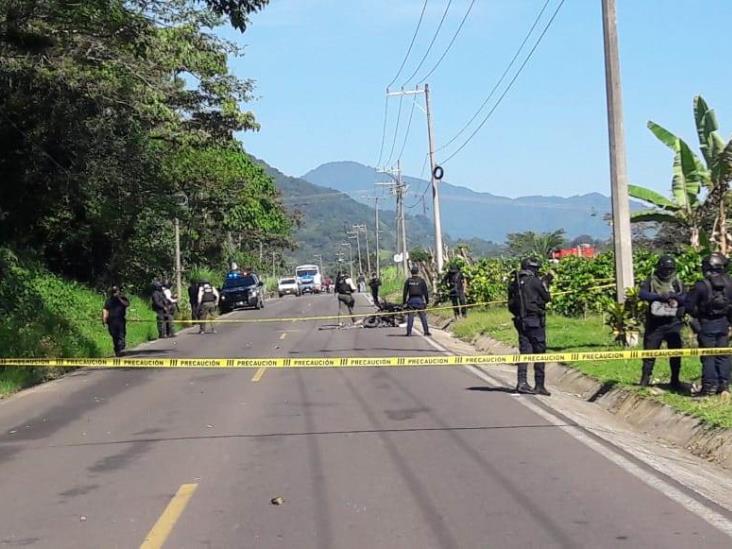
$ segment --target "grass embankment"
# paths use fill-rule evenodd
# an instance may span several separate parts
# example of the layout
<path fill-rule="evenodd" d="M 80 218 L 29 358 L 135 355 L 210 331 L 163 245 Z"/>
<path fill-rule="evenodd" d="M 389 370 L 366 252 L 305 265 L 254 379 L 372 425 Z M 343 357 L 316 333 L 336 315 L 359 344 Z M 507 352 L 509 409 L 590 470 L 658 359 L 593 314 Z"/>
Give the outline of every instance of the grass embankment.
<path fill-rule="evenodd" d="M 0 290 L 0 357 L 38 358 L 45 357 L 100 357 L 113 355 L 111 339 L 101 320 L 101 312 L 105 299 L 103 295 L 79 284 L 62 279 L 39 268 L 14 263 L 1 265 Z M 22 367 L 12 368 L 0 368 L 0 397 L 53 377 L 60 373 L 57 369 Z M 157 334 L 155 322 L 130 322 L 127 326 L 127 347 L 155 338 Z M 130 296 L 131 302 L 128 317 L 154 321 L 154 314 L 150 311 L 149 301 Z"/>
<path fill-rule="evenodd" d="M 732 403 L 723 401 L 718 397 L 699 399 L 667 391 L 654 387 L 650 389 L 642 388 L 637 385 L 640 375 L 641 366 L 638 360 L 578 362 L 567 364 L 604 383 L 622 386 L 664 403 L 682 412 L 698 417 L 713 426 L 732 428 Z M 585 319 L 564 317 L 559 315 L 547 315 L 548 352 L 560 352 L 613 350 L 618 348 L 603 321 L 601 315 L 590 315 Z M 478 335 L 485 334 L 501 342 L 516 346 L 517 338 L 509 313 L 505 309 L 494 308 L 485 310 L 472 310 L 467 318 L 454 322 L 453 331 L 456 336 L 467 341 Z M 699 382 L 701 369 L 699 359 L 682 359 L 682 382 Z M 663 384 L 669 382 L 670 375 L 667 359 L 657 360 L 654 372 L 654 383 Z M 693 342 L 691 333 L 684 333 L 685 345 L 692 346 Z"/>
<path fill-rule="evenodd" d="M 381 269 L 381 279 L 382 284 L 380 288 L 380 296 L 390 302 L 401 303 L 403 289 L 405 278 L 398 270 L 396 267 L 391 266 Z"/>

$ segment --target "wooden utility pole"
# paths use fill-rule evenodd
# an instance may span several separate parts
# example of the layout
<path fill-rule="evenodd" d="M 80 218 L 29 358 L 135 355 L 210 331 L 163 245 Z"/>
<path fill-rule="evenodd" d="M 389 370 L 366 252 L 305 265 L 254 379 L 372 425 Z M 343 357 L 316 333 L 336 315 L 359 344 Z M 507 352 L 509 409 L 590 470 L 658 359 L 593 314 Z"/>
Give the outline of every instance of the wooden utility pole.
<path fill-rule="evenodd" d="M 626 289 L 634 287 L 633 261 L 626 159 L 623 124 L 622 99 L 616 18 L 616 0 L 602 0 L 602 7 L 607 104 L 611 180 L 611 190 L 617 300 L 622 303 L 625 299 Z"/>

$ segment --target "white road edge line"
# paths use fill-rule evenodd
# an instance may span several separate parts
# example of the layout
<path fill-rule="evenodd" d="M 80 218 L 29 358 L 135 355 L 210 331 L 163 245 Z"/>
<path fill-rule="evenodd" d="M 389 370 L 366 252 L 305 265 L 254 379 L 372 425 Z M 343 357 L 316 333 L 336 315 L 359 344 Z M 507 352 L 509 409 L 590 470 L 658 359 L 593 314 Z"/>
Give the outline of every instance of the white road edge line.
<path fill-rule="evenodd" d="M 701 518 L 727 535 L 732 537 L 732 521 L 671 485 L 616 452 L 611 448 L 605 446 L 573 427 L 567 425 L 557 417 L 531 402 L 528 398 L 521 398 L 515 400 L 530 410 L 559 428 L 566 433 L 612 462 L 625 471 Z M 491 376 L 473 365 L 466 365 L 465 368 L 479 378 L 492 385 L 502 385 L 501 381 Z M 431 339 L 425 338 L 432 347 L 442 352 L 449 353 L 448 349 Z M 655 471 L 652 465 L 647 463 L 639 456 L 633 456 Z"/>

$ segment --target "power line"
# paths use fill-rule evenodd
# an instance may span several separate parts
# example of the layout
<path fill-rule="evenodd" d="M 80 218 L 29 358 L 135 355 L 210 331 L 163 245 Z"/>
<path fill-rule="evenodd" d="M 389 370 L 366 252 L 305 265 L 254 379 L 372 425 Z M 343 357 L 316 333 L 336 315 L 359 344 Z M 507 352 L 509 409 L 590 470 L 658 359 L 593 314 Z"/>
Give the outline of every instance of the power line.
<path fill-rule="evenodd" d="M 394 150 L 398 134 L 401 114 L 402 108 L 403 99 L 404 95 L 400 96 L 397 119 L 394 132 L 394 136 L 390 152 L 386 164 L 390 164 L 393 157 Z"/>
<path fill-rule="evenodd" d="M 478 126 L 456 151 L 442 161 L 443 166 L 445 164 L 460 152 L 473 138 L 482 128 L 487 122 L 510 90 L 517 79 L 531 58 L 554 21 L 565 1 L 561 0 L 536 42 L 514 76 L 513 77 L 506 88 L 500 96 L 495 104 Z"/>
<path fill-rule="evenodd" d="M 438 36 L 451 6 L 453 0 L 449 0 L 446 7 L 439 24 L 425 53 L 420 62 L 410 77 L 406 79 L 402 85 L 403 86 L 410 82 L 419 71 L 427 58 Z"/>
<path fill-rule="evenodd" d="M 401 149 L 397 158 L 397 160 L 401 160 L 403 154 L 405 149 L 410 132 L 414 111 L 416 103 L 417 102 L 413 101 L 405 134 Z"/>
<path fill-rule="evenodd" d="M 456 31 L 453 36 L 444 52 L 429 72 L 422 77 L 419 82 L 420 84 L 424 82 L 431 76 L 441 63 L 447 55 L 462 29 L 465 23 L 471 12 L 473 7 L 477 0 L 472 0 Z"/>
<path fill-rule="evenodd" d="M 421 26 L 426 9 L 428 0 L 425 0 L 421 11 L 417 25 L 406 53 L 400 67 L 398 71 L 392 80 L 387 86 L 387 90 L 391 87 L 398 78 L 403 70 L 406 63 L 414 45 L 417 35 Z"/>
<path fill-rule="evenodd" d="M 389 98 L 388 95 L 385 98 L 384 119 L 383 124 L 381 144 L 380 148 L 379 157 L 377 161 L 376 166 L 380 166 L 383 155 L 386 133 L 388 118 L 388 102 Z"/>
<path fill-rule="evenodd" d="M 436 150 L 441 151 L 448 147 L 461 135 L 469 128 L 472 123 L 478 116 L 491 99 L 506 77 L 517 60 L 542 17 L 551 0 L 546 0 L 516 52 L 499 79 L 493 87 L 484 101 L 464 126 L 448 141 Z"/>

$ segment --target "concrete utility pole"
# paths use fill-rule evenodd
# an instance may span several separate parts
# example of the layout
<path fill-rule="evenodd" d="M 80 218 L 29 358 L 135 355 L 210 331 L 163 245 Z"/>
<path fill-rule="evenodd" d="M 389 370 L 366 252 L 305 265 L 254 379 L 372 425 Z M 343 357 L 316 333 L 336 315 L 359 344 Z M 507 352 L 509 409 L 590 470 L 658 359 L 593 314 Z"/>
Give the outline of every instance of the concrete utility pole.
<path fill-rule="evenodd" d="M 349 259 L 350 273 L 350 277 L 353 278 L 353 260 L 352 245 L 349 241 L 344 241 L 340 244 L 343 246 L 348 246 L 349 250 Z"/>
<path fill-rule="evenodd" d="M 405 276 L 408 276 L 409 268 L 407 254 L 407 247 L 406 228 L 405 217 L 404 198 L 408 187 L 403 183 L 401 174 L 400 161 L 397 162 L 398 184 L 398 190 L 400 193 L 400 219 L 401 227 L 403 262 L 403 267 Z"/>
<path fill-rule="evenodd" d="M 176 290 L 178 299 L 180 299 L 182 295 L 182 269 L 181 260 L 180 237 L 180 225 L 179 220 L 176 216 L 175 221 L 175 260 L 176 282 Z"/>
<path fill-rule="evenodd" d="M 275 253 L 276 252 L 272 251 L 272 274 L 273 278 L 276 278 L 275 258 Z"/>
<path fill-rule="evenodd" d="M 357 253 L 359 270 L 359 274 L 363 273 L 363 268 L 361 252 L 360 243 L 359 231 L 355 230 L 352 232 L 346 232 L 350 239 L 355 239 L 357 243 Z"/>
<path fill-rule="evenodd" d="M 606 85 L 609 142 L 614 249 L 615 255 L 616 283 L 617 300 L 624 303 L 626 289 L 634 287 L 634 281 L 629 202 L 622 109 L 622 99 L 616 18 L 616 0 L 602 0 L 602 7 Z"/>
<path fill-rule="evenodd" d="M 424 88 L 425 100 L 425 106 L 427 122 L 430 164 L 431 168 L 431 182 L 433 201 L 433 211 L 435 234 L 435 246 L 437 269 L 438 273 L 442 272 L 444 263 L 443 256 L 443 245 L 441 223 L 441 214 L 439 196 L 438 181 L 435 176 L 435 169 L 437 166 L 435 159 L 435 149 L 433 131 L 433 124 L 431 114 L 431 109 L 429 89 L 429 85 L 425 84 Z"/>
<path fill-rule="evenodd" d="M 377 277 L 381 278 L 380 277 L 380 260 L 379 255 L 380 251 L 379 242 L 379 210 L 378 203 L 379 197 L 375 197 L 375 241 L 376 253 L 375 251 L 376 269 Z"/>
<path fill-rule="evenodd" d="M 435 158 L 434 134 L 432 120 L 429 85 L 425 84 L 424 89 L 417 86 L 415 90 L 404 90 L 392 92 L 387 91 L 387 96 L 407 96 L 421 94 L 423 93 L 425 98 L 425 109 L 418 105 L 417 106 L 425 112 L 427 121 L 429 151 L 429 155 L 431 168 L 431 181 L 433 201 L 433 212 L 435 232 L 435 246 L 436 260 L 438 271 L 442 271 L 444 265 L 442 232 L 441 227 L 441 214 L 439 198 L 438 180 L 435 177 L 435 169 L 437 165 Z"/>
<path fill-rule="evenodd" d="M 353 225 L 354 230 L 359 231 L 363 231 L 365 235 L 366 256 L 367 262 L 367 271 L 370 275 L 371 271 L 370 254 L 369 246 L 367 224 L 360 224 L 358 225 Z"/>
<path fill-rule="evenodd" d="M 322 254 L 314 254 L 314 256 L 313 257 L 319 261 L 320 273 L 321 271 L 321 276 L 324 276 L 323 265 L 323 261 Z"/>
<path fill-rule="evenodd" d="M 396 210 L 395 227 L 396 237 L 395 241 L 396 253 L 400 253 L 401 247 L 402 263 L 405 275 L 408 275 L 408 268 L 406 236 L 406 226 L 404 216 L 403 200 L 408 186 L 403 183 L 401 176 L 400 163 L 398 162 L 396 169 L 380 169 L 379 172 L 390 176 L 394 182 L 380 182 L 375 184 L 389 187 L 392 192 L 396 195 Z"/>

